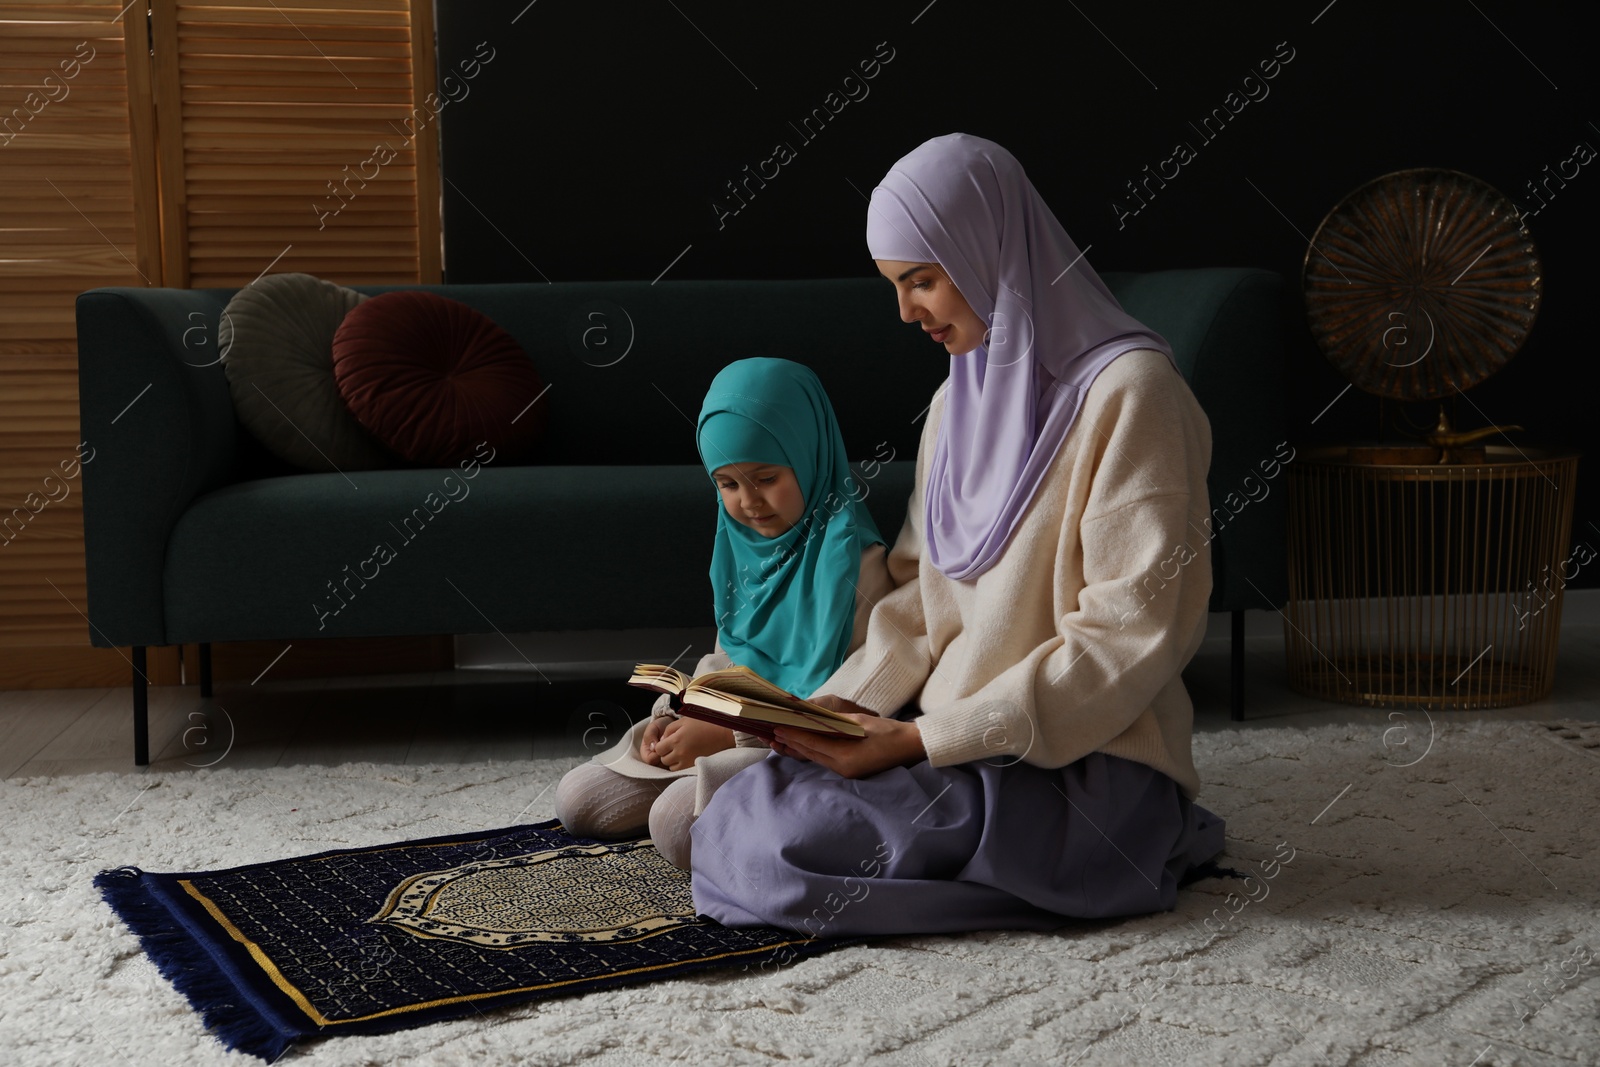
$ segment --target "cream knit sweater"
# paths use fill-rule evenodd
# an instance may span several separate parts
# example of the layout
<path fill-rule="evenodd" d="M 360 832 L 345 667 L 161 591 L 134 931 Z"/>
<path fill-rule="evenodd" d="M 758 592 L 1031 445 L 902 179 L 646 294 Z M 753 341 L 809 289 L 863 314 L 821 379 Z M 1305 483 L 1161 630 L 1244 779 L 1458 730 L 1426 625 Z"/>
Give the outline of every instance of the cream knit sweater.
<path fill-rule="evenodd" d="M 908 518 L 887 560 L 895 587 L 871 612 L 866 641 L 817 692 L 846 698 L 883 715 L 915 702 L 925 713 L 917 720 L 930 763 L 937 766 L 983 760 L 1002 765 L 1019 760 L 1054 769 L 1097 751 L 1148 764 L 1171 777 L 1192 798 L 1200 786 L 1191 755 L 1192 705 L 1179 674 L 1203 640 L 1211 582 L 1206 479 L 1212 446 L 1209 423 L 1180 374 L 1160 352 L 1135 349 L 1116 358 L 1091 384 L 1080 413 L 997 563 L 974 579 L 946 578 L 923 557 L 923 499 L 926 475 L 944 406 L 943 387 L 935 396 L 922 434 Z"/>

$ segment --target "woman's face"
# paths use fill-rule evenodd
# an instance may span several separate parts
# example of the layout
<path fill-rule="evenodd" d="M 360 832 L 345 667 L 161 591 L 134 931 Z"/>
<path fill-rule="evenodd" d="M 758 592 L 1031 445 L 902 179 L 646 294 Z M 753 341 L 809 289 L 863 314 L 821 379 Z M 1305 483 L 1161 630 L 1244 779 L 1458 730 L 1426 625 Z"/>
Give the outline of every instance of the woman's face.
<path fill-rule="evenodd" d="M 876 260 L 880 273 L 895 285 L 900 315 L 903 321 L 919 323 L 933 341 L 940 344 L 951 354 L 966 354 L 982 345 L 987 327 L 938 264 Z"/>
<path fill-rule="evenodd" d="M 768 538 L 776 537 L 792 528 L 800 521 L 805 509 L 804 497 L 793 469 L 786 466 L 750 462 L 721 466 L 714 471 L 712 477 L 720 492 L 726 509 L 731 518 Z"/>

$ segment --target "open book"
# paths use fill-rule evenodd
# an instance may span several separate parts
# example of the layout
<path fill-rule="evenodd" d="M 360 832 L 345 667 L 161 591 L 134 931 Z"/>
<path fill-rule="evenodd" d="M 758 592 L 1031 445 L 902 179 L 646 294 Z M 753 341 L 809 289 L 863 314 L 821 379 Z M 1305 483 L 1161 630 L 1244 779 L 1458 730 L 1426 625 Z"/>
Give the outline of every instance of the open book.
<path fill-rule="evenodd" d="M 671 667 L 653 664 L 638 664 L 627 684 L 670 694 L 677 713 L 771 740 L 776 726 L 806 730 L 831 736 L 857 738 L 865 736 L 865 730 L 854 720 L 793 695 L 743 665 L 691 677 Z"/>

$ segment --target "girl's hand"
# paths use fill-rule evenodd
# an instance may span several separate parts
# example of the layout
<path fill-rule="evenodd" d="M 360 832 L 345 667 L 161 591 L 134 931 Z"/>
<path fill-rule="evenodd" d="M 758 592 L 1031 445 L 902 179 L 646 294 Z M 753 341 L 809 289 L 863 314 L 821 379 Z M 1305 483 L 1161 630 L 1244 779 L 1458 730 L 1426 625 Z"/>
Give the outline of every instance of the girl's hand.
<path fill-rule="evenodd" d="M 779 727 L 771 747 L 782 755 L 817 762 L 845 778 L 863 778 L 893 767 L 910 765 L 926 758 L 919 727 L 914 723 L 881 717 L 854 704 L 836 697 L 823 697 L 813 702 L 846 715 L 860 723 L 867 733 L 861 739 L 838 739 L 807 731 Z"/>
<path fill-rule="evenodd" d="M 641 738 L 640 755 L 643 762 L 656 766 L 664 766 L 657 750 L 657 745 L 665 729 L 673 720 L 667 717 L 652 717 Z"/>
<path fill-rule="evenodd" d="M 654 750 L 659 759 L 659 765 L 674 771 L 691 768 L 698 757 L 735 747 L 734 733 L 726 728 L 699 720 L 685 717 L 672 721 L 663 731 L 660 738 L 654 745 Z"/>

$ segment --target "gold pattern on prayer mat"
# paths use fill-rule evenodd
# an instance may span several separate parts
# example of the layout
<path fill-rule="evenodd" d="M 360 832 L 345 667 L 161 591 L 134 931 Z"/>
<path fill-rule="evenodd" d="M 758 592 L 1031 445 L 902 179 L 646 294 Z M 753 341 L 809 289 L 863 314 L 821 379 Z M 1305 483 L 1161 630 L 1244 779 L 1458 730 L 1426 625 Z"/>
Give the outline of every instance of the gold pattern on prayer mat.
<path fill-rule="evenodd" d="M 652 936 L 696 922 L 689 875 L 662 858 L 650 841 L 579 845 L 478 862 L 410 876 L 391 890 L 382 909 L 368 921 L 398 926 L 420 936 L 450 939 L 490 948 L 508 949 L 539 942 L 628 942 Z"/>

